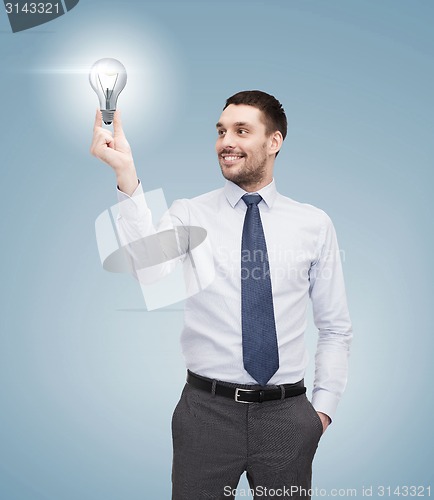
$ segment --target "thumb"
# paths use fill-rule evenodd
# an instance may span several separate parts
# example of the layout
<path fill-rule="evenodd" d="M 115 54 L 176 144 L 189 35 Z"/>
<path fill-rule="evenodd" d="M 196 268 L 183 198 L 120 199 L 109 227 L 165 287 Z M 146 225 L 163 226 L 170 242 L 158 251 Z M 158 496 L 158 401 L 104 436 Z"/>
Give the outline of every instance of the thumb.
<path fill-rule="evenodd" d="M 94 126 L 94 130 L 102 126 L 102 116 L 101 112 L 97 107 L 96 112 Z"/>

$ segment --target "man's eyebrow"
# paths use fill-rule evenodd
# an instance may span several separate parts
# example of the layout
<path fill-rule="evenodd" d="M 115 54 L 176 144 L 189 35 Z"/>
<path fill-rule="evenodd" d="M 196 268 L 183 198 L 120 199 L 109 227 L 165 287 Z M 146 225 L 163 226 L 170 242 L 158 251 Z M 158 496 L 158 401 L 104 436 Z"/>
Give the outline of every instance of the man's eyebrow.
<path fill-rule="evenodd" d="M 252 125 L 246 122 L 235 122 L 234 125 L 236 127 L 252 127 Z M 223 124 L 219 122 L 216 124 L 216 128 L 224 128 Z"/>
<path fill-rule="evenodd" d="M 233 125 L 236 127 L 251 127 L 251 125 L 249 123 L 245 122 L 237 122 Z"/>

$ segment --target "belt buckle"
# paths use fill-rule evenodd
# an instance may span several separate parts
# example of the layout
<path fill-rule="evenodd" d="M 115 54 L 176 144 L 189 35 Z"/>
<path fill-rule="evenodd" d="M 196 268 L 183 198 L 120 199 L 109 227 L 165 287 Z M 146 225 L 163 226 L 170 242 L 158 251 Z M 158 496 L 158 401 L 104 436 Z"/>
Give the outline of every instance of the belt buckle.
<path fill-rule="evenodd" d="M 246 403 L 249 404 L 254 402 L 252 401 L 243 401 L 239 399 L 240 392 L 257 392 L 257 390 L 251 390 L 239 388 L 236 388 L 235 390 L 235 394 L 234 398 L 236 402 L 242 403 Z"/>

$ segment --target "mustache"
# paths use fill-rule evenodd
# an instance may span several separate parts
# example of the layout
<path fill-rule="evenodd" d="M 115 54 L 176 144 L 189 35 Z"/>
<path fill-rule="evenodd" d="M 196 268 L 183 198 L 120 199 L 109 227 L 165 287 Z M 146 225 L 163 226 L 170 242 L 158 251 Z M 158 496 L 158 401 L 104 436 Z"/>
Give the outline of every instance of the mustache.
<path fill-rule="evenodd" d="M 218 154 L 220 155 L 224 154 L 231 155 L 237 155 L 246 156 L 244 152 L 240 151 L 235 151 L 231 149 L 226 149 L 224 148 L 220 150 Z"/>

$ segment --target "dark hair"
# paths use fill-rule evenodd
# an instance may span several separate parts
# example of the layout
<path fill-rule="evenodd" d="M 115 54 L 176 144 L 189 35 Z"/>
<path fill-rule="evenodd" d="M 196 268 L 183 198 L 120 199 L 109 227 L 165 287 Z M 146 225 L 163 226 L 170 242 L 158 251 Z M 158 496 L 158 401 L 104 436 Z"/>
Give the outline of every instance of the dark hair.
<path fill-rule="evenodd" d="M 252 106 L 258 108 L 262 113 L 264 123 L 266 127 L 266 133 L 269 135 L 273 133 L 277 130 L 280 131 L 284 140 L 287 134 L 287 119 L 284 109 L 279 101 L 274 96 L 258 90 L 250 90 L 248 91 L 241 91 L 228 98 L 223 109 L 225 109 L 231 104 L 238 105 L 242 104 Z"/>

